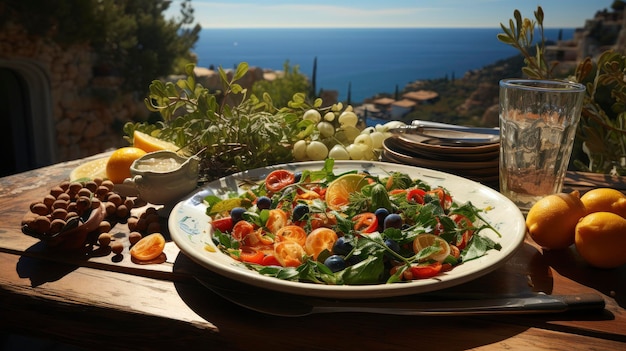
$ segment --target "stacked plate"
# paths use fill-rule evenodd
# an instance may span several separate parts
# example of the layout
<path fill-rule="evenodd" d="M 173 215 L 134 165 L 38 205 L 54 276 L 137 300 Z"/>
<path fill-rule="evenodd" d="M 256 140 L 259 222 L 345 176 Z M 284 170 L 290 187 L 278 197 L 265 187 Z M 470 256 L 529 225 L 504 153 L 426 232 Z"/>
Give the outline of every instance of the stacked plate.
<path fill-rule="evenodd" d="M 429 137 L 423 133 L 399 132 L 386 139 L 383 144 L 383 149 L 381 157 L 382 161 L 404 164 L 437 170 L 465 177 L 486 184 L 497 184 L 499 172 L 499 137 L 495 136 L 480 143 L 455 142 L 444 137 Z"/>

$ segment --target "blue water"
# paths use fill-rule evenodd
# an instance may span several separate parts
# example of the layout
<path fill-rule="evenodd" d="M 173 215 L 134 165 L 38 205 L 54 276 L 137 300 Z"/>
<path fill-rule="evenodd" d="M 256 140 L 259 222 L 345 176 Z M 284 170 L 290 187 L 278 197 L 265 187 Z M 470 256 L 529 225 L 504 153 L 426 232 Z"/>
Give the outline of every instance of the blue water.
<path fill-rule="evenodd" d="M 502 59 L 519 54 L 515 49 L 498 41 L 496 35 L 502 31 L 498 28 L 488 29 L 468 29 L 415 28 L 411 29 L 203 29 L 195 48 L 199 66 L 232 68 L 241 62 L 248 62 L 250 66 L 279 70 L 283 68 L 284 63 L 288 60 L 291 66 L 298 65 L 301 72 L 311 77 L 315 57 L 317 57 L 317 90 L 338 90 L 340 101 L 346 101 L 349 83 L 351 85 L 351 99 L 354 104 L 382 92 L 393 93 L 397 85 L 401 90 L 408 83 L 421 79 L 441 78 L 447 76 L 460 78 L 469 70 L 478 69 Z M 559 29 L 546 29 L 546 35 L 549 40 L 557 40 Z M 573 38 L 574 29 L 563 29 L 563 39 Z"/>

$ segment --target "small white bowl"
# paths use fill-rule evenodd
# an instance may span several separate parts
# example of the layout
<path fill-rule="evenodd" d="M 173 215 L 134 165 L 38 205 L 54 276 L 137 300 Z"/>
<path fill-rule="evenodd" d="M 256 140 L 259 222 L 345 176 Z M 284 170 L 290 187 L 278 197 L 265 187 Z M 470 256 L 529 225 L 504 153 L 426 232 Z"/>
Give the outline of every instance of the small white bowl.
<path fill-rule="evenodd" d="M 134 161 L 130 168 L 131 178 L 127 178 L 123 183 L 135 186 L 137 188 L 140 198 L 154 205 L 173 205 L 186 195 L 196 188 L 197 184 L 199 168 L 199 159 L 196 155 L 189 158 L 181 156 L 174 152 L 170 151 L 155 151 L 147 154 Z"/>

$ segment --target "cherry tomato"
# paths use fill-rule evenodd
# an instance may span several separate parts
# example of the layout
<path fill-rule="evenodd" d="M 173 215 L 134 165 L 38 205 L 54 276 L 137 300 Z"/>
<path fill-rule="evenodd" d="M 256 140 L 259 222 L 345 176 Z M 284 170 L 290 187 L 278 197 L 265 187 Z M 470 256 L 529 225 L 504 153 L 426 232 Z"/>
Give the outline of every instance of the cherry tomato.
<path fill-rule="evenodd" d="M 241 241 L 249 234 L 253 233 L 255 229 L 254 228 L 253 224 L 250 223 L 250 222 L 243 220 L 238 221 L 233 227 L 231 235 L 236 240 Z"/>
<path fill-rule="evenodd" d="M 281 190 L 285 187 L 294 183 L 295 181 L 295 177 L 294 173 L 287 170 L 274 170 L 266 177 L 265 181 L 265 185 L 267 189 L 271 192 L 277 192 Z"/>
<path fill-rule="evenodd" d="M 310 232 L 306 239 L 304 248 L 305 246 L 306 253 L 312 256 L 316 259 L 321 252 L 325 250 L 332 251 L 333 245 L 337 241 L 338 237 L 335 231 L 329 228 L 321 227 Z"/>
<path fill-rule="evenodd" d="M 412 189 L 407 192 L 406 197 L 407 201 L 416 203 L 420 204 L 424 204 L 424 196 L 426 193 L 426 191 L 422 189 L 416 188 Z"/>
<path fill-rule="evenodd" d="M 263 252 L 254 248 L 255 247 L 246 246 L 242 246 L 240 249 L 239 256 L 241 261 L 250 263 L 261 264 L 265 256 Z"/>
<path fill-rule="evenodd" d="M 412 272 L 413 279 L 424 279 L 433 277 L 437 275 L 441 272 L 442 268 L 442 264 L 439 262 L 429 264 L 425 265 L 412 265 L 410 268 L 411 274 Z"/>
<path fill-rule="evenodd" d="M 275 257 L 282 267 L 296 267 L 303 263 L 303 258 L 306 253 L 302 246 L 297 243 L 293 241 L 284 241 L 277 243 L 274 247 L 274 253 Z"/>
<path fill-rule="evenodd" d="M 463 250 L 473 235 L 473 223 L 466 216 L 459 214 L 453 214 L 449 216 L 457 225 L 458 229 L 465 229 L 462 234 L 461 237 L 457 237 L 456 244 L 459 250 Z"/>
<path fill-rule="evenodd" d="M 223 233 L 229 232 L 232 230 L 233 226 L 233 222 L 232 217 L 228 216 L 228 217 L 219 218 L 219 219 L 212 220 L 211 224 L 214 229 L 218 229 L 219 230 Z"/>
<path fill-rule="evenodd" d="M 439 187 L 426 192 L 426 194 L 435 195 L 438 197 L 442 208 L 446 210 L 450 208 L 452 204 L 452 199 L 449 193 L 444 189 L 440 187 Z"/>
<path fill-rule="evenodd" d="M 267 220 L 265 226 L 271 233 L 276 234 L 278 230 L 287 225 L 288 219 L 287 213 L 280 209 L 269 209 L 269 215 Z"/>
<path fill-rule="evenodd" d="M 378 229 L 378 220 L 377 216 L 373 213 L 369 212 L 364 212 L 366 213 L 361 213 L 353 217 L 352 220 L 354 223 L 353 230 L 363 233 L 372 233 Z"/>
<path fill-rule="evenodd" d="M 289 225 L 283 227 L 277 231 L 276 236 L 276 242 L 285 241 L 294 241 L 304 247 L 307 235 L 305 231 L 302 227 L 295 225 Z"/>

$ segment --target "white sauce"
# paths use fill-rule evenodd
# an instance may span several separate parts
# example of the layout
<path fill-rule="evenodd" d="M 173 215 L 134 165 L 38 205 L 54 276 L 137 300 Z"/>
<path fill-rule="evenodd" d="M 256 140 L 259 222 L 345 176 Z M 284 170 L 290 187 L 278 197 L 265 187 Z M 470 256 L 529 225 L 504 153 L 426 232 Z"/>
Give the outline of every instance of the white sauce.
<path fill-rule="evenodd" d="M 142 171 L 165 172 L 169 172 L 178 169 L 181 165 L 177 159 L 171 158 L 149 158 L 138 161 L 135 167 L 136 169 Z"/>

